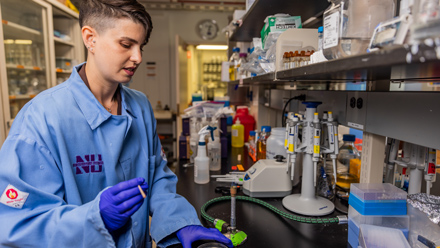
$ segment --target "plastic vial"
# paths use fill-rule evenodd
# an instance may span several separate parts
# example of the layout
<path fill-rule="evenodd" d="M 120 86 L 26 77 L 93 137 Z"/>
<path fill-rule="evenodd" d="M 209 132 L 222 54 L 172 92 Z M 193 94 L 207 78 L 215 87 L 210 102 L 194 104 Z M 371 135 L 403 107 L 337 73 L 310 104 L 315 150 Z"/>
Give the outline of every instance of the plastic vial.
<path fill-rule="evenodd" d="M 322 45 L 323 47 L 323 28 L 321 25 L 318 29 L 318 51 L 319 51 L 323 49 Z"/>
<path fill-rule="evenodd" d="M 290 51 L 289 54 L 289 59 L 290 63 L 289 64 L 289 68 L 292 69 L 296 67 L 295 64 L 295 58 L 296 54 L 294 52 Z"/>
<path fill-rule="evenodd" d="M 297 51 L 295 51 L 294 55 L 294 59 L 293 63 L 294 63 L 293 67 L 296 68 L 300 67 L 300 53 Z"/>
<path fill-rule="evenodd" d="M 289 58 L 289 53 L 287 52 L 286 51 L 283 55 L 283 69 L 289 69 L 289 61 L 290 63 Z"/>
<path fill-rule="evenodd" d="M 229 77 L 230 81 L 238 80 L 237 79 L 236 75 L 236 71 L 237 65 L 238 65 L 240 48 L 236 47 L 234 47 L 232 51 L 233 51 L 233 53 L 230 58 L 229 61 Z"/>
<path fill-rule="evenodd" d="M 244 126 L 241 124 L 239 119 L 237 118 L 235 123 L 236 124 L 232 125 L 232 134 L 231 143 L 232 147 L 237 147 L 235 148 L 243 147 L 244 145 Z"/>
<path fill-rule="evenodd" d="M 267 140 L 270 135 L 271 127 L 269 126 L 262 126 L 261 129 L 261 133 L 257 142 L 257 160 L 264 159 L 266 159 L 266 150 Z"/>
<path fill-rule="evenodd" d="M 344 189 L 350 189 L 350 183 L 359 183 L 359 178 L 356 174 L 358 173 L 350 170 L 350 163 L 360 163 L 360 153 L 356 148 L 354 144 L 355 136 L 350 134 L 345 134 L 347 135 L 343 135 L 343 145 L 339 149 L 339 153 L 337 159 L 337 186 L 338 186 Z"/>

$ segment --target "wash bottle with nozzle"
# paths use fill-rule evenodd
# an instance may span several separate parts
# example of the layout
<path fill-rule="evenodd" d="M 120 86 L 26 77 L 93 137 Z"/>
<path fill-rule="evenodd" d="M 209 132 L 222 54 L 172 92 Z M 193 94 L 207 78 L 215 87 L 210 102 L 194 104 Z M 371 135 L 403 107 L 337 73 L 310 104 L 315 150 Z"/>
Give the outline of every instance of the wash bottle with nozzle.
<path fill-rule="evenodd" d="M 213 138 L 213 131 L 217 128 L 207 125 L 202 128 L 199 132 L 199 140 L 197 154 L 196 158 L 194 160 L 194 182 L 198 184 L 205 184 L 209 182 L 210 181 L 209 166 L 209 160 L 210 160 L 207 156 L 206 151 L 206 147 L 205 136 L 211 134 L 212 140 Z"/>

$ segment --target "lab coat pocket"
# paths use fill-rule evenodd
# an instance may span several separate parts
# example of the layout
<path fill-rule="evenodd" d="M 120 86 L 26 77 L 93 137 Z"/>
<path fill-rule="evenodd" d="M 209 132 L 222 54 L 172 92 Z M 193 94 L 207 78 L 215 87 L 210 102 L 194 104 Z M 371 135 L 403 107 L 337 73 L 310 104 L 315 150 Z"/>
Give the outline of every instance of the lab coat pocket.
<path fill-rule="evenodd" d="M 149 171 L 148 178 L 148 183 L 150 186 L 151 187 L 153 182 L 155 170 L 155 166 L 156 156 L 151 156 L 149 157 L 148 166 L 149 164 L 148 169 L 148 173 Z"/>
<path fill-rule="evenodd" d="M 119 160 L 120 164 L 124 174 L 124 178 L 127 179 L 132 178 L 135 176 L 131 174 L 134 172 L 134 171 L 132 167 L 132 162 L 131 158 L 125 158 L 127 159 L 123 159 Z"/>

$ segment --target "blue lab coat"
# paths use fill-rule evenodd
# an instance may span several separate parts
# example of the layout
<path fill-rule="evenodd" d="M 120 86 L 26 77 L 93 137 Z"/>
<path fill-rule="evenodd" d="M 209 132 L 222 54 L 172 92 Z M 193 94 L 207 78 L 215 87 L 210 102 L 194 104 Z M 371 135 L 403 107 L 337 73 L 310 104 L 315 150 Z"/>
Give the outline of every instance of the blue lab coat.
<path fill-rule="evenodd" d="M 118 116 L 112 115 L 100 104 L 79 76 L 77 66 L 67 81 L 41 93 L 23 107 L 15 119 L 9 134 L 0 151 L 0 192 L 3 200 L 0 204 L 0 247 L 11 245 L 17 247 L 151 247 L 151 239 L 149 233 L 149 214 L 152 218 L 151 227 L 151 236 L 161 247 L 179 242 L 173 232 L 187 225 L 200 225 L 196 211 L 184 198 L 176 194 L 177 176 L 170 171 L 161 155 L 161 145 L 156 132 L 156 123 L 150 103 L 143 93 L 121 86 L 122 114 Z M 100 216 L 99 207 L 100 194 L 108 187 L 136 177 L 144 177 L 149 185 L 148 196 L 142 206 L 114 239 L 107 230 Z M 11 191 L 10 185 L 22 196 L 28 194 L 25 200 L 21 199 L 21 207 L 7 205 L 4 200 Z"/>

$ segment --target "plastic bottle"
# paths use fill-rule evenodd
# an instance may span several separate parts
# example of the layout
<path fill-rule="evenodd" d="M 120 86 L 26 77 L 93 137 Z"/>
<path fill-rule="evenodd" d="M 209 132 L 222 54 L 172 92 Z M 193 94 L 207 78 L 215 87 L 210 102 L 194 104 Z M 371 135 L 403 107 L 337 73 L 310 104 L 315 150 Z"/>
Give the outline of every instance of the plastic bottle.
<path fill-rule="evenodd" d="M 239 118 L 241 123 L 244 127 L 244 142 L 247 142 L 248 140 L 249 135 L 250 131 L 255 129 L 255 120 L 253 116 L 249 114 L 249 110 L 247 106 L 238 106 L 236 111 L 236 115 L 234 117 L 234 124 L 238 117 Z"/>
<path fill-rule="evenodd" d="M 197 156 L 194 160 L 194 182 L 198 184 L 205 184 L 209 182 L 210 181 L 209 166 L 209 159 L 207 156 L 206 151 L 206 147 L 205 136 L 211 134 L 212 136 L 212 130 L 214 129 L 209 126 L 204 126 L 199 132 L 199 138 Z"/>
<path fill-rule="evenodd" d="M 209 142 L 207 146 L 208 148 L 208 155 L 210 160 L 209 165 L 210 172 L 211 171 L 217 171 L 221 169 L 221 150 L 220 137 L 216 136 L 214 136 L 214 139 Z"/>
<path fill-rule="evenodd" d="M 342 188 L 347 190 L 350 189 L 350 183 L 359 183 L 359 177 L 353 173 L 357 173 L 350 170 L 350 163 L 357 162 L 360 164 L 360 154 L 354 145 L 355 136 L 350 134 L 344 134 L 343 137 L 343 145 L 339 149 L 339 153 L 337 159 L 337 185 Z"/>
<path fill-rule="evenodd" d="M 318 29 L 318 51 L 322 50 L 323 48 L 323 28 L 321 25 Z"/>
<path fill-rule="evenodd" d="M 323 51 L 325 57 L 330 60 L 357 54 L 365 53 L 369 44 L 372 35 L 376 26 L 381 22 L 392 19 L 394 15 L 394 0 L 372 0 L 368 1 L 346 0 L 330 0 L 333 4 L 324 12 Z"/>
<path fill-rule="evenodd" d="M 331 179 L 327 173 L 323 165 L 320 165 L 319 168 L 319 175 L 317 181 L 317 185 L 316 190 L 317 195 L 323 197 L 327 198 L 331 200 L 334 196 L 334 192 L 332 187 L 332 183 Z"/>
<path fill-rule="evenodd" d="M 246 73 L 245 72 L 241 66 L 247 62 L 247 58 L 246 60 L 247 54 L 245 53 L 240 53 L 238 63 L 236 67 L 236 71 L 235 76 L 236 74 L 236 79 L 234 80 L 238 80 L 242 79 L 246 77 Z"/>
<path fill-rule="evenodd" d="M 233 51 L 233 53 L 230 58 L 229 61 L 229 77 L 230 81 L 233 81 L 237 79 L 236 75 L 236 71 L 237 65 L 238 65 L 240 48 L 236 47 L 234 47 L 232 51 Z"/>
<path fill-rule="evenodd" d="M 281 155 L 285 158 L 287 158 L 287 153 L 285 147 L 284 149 L 284 144 L 286 128 L 280 127 L 276 127 L 278 128 L 274 128 L 271 130 L 271 134 L 268 139 L 267 137 L 266 152 L 266 159 L 275 159 L 276 154 L 277 155 Z"/>
<path fill-rule="evenodd" d="M 255 163 L 256 159 L 256 143 L 255 134 L 256 134 L 254 130 L 251 130 L 249 135 L 248 142 L 248 151 L 249 155 Z"/>
<path fill-rule="evenodd" d="M 257 142 L 257 160 L 264 159 L 266 159 L 266 152 L 267 140 L 270 135 L 271 127 L 269 126 L 262 126 L 261 128 L 261 132 L 259 138 Z M 284 141 L 283 139 L 283 143 L 284 145 Z"/>
<path fill-rule="evenodd" d="M 237 118 L 234 125 L 232 125 L 232 139 L 231 143 L 232 147 L 236 147 L 236 148 L 245 146 L 244 145 L 244 126 L 241 124 L 239 119 Z"/>
<path fill-rule="evenodd" d="M 190 153 L 189 151 L 190 157 L 190 163 L 194 163 L 194 160 L 197 155 L 197 149 L 199 137 L 197 129 L 197 121 L 195 117 L 192 117 L 190 120 Z"/>

